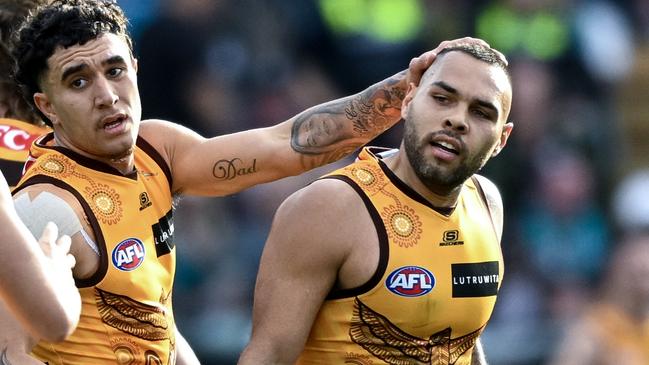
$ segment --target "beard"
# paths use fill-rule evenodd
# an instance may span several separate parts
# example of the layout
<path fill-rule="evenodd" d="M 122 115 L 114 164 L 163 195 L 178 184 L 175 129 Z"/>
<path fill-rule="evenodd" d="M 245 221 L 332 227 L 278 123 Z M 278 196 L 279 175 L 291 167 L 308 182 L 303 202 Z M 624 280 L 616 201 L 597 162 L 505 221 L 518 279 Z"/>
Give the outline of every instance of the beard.
<path fill-rule="evenodd" d="M 449 169 L 439 164 L 433 159 L 429 159 L 424 156 L 424 149 L 428 147 L 430 142 L 435 136 L 444 135 L 457 139 L 461 143 L 463 151 L 466 151 L 465 144 L 457 133 L 446 130 L 430 133 L 422 139 L 412 122 L 406 120 L 404 134 L 404 141 L 405 151 L 413 170 L 421 182 L 430 190 L 439 194 L 447 194 L 461 186 L 467 179 L 477 172 L 485 165 L 489 158 L 492 147 L 488 145 L 483 147 L 476 154 L 463 158 L 460 162 L 459 166 L 454 169 Z"/>

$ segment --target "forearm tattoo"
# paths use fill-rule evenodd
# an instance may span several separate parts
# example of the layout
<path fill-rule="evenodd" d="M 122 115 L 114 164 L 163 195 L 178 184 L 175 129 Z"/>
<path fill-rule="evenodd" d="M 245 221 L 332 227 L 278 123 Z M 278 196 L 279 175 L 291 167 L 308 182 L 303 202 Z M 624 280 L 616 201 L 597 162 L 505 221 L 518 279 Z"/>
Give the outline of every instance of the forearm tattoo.
<path fill-rule="evenodd" d="M 334 161 L 351 152 L 378 135 L 400 120 L 401 112 L 401 105 L 406 93 L 405 71 L 374 85 L 358 94 L 315 107 L 297 116 L 291 130 L 291 146 L 296 152 L 306 155 L 319 155 L 316 164 L 320 164 Z"/>

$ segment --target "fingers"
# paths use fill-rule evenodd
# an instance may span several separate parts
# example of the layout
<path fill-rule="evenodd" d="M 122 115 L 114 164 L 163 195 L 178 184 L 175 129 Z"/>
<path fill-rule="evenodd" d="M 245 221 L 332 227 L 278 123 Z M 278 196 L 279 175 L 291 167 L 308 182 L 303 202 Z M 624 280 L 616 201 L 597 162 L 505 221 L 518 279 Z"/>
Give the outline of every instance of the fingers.
<path fill-rule="evenodd" d="M 56 242 L 57 247 L 60 252 L 63 253 L 67 254 L 70 252 L 71 244 L 71 239 L 70 237 L 66 235 L 62 235 Z"/>
<path fill-rule="evenodd" d="M 67 266 L 71 269 L 75 267 L 76 263 L 76 261 L 75 257 L 71 254 L 67 254 L 66 257 L 66 262 Z"/>
<path fill-rule="evenodd" d="M 58 227 L 52 222 L 48 222 L 45 227 L 39 241 L 42 250 L 47 256 L 51 256 L 54 250 L 55 242 L 58 236 Z"/>
<path fill-rule="evenodd" d="M 74 256 L 70 254 L 71 244 L 71 238 L 67 235 L 58 236 L 58 226 L 52 222 L 48 222 L 45 227 L 39 241 L 41 248 L 46 256 L 54 260 L 64 260 L 68 268 L 73 268 L 76 263 Z"/>
<path fill-rule="evenodd" d="M 71 238 L 67 235 L 62 235 L 56 242 L 58 253 L 65 256 L 66 267 L 73 269 L 76 264 L 76 260 L 74 256 L 70 253 L 71 245 Z"/>
<path fill-rule="evenodd" d="M 442 41 L 435 49 L 428 51 L 417 57 L 412 58 L 409 64 L 408 71 L 408 81 L 417 85 L 418 85 L 426 69 L 432 64 L 439 53 L 444 49 L 469 44 L 473 44 L 492 49 L 507 66 L 508 62 L 504 54 L 497 50 L 490 47 L 488 43 L 482 39 L 470 37 L 464 37 L 459 39 Z"/>

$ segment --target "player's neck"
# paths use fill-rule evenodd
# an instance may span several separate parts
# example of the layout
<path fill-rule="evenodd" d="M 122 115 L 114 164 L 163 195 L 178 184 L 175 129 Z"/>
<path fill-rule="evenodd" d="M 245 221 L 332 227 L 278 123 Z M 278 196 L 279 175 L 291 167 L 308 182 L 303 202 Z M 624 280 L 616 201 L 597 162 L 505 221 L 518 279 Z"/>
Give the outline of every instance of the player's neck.
<path fill-rule="evenodd" d="M 55 132 L 54 135 L 53 145 L 66 148 L 84 157 L 104 163 L 114 168 L 124 175 L 128 175 L 134 171 L 134 156 L 132 151 L 123 156 L 117 157 L 101 157 L 93 155 L 59 138 Z"/>
<path fill-rule="evenodd" d="M 405 151 L 402 147 L 398 153 L 383 160 L 390 170 L 401 180 L 420 195 L 436 207 L 443 208 L 455 208 L 461 190 L 461 186 L 449 191 L 444 189 L 432 189 L 423 183 L 412 167 L 406 155 Z"/>

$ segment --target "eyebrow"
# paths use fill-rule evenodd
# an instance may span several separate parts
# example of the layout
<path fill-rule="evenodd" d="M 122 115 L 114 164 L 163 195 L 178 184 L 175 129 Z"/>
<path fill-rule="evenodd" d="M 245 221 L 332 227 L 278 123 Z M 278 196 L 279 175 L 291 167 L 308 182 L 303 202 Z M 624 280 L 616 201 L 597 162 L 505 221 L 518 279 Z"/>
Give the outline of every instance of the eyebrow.
<path fill-rule="evenodd" d="M 492 103 L 488 101 L 480 99 L 475 99 L 475 103 L 485 108 L 492 110 L 496 115 L 496 120 L 499 116 L 499 111 L 497 107 Z M 434 85 L 439 87 L 452 94 L 457 95 L 459 94 L 458 90 L 443 81 L 438 81 L 431 83 Z"/>
<path fill-rule="evenodd" d="M 81 63 L 81 64 L 69 67 L 63 71 L 61 78 L 62 81 L 66 80 L 69 76 L 86 69 L 89 67 L 87 63 Z M 118 64 L 122 64 L 126 62 L 122 56 L 117 55 L 109 58 L 101 62 L 102 66 Z"/>
<path fill-rule="evenodd" d="M 76 73 L 88 68 L 88 65 L 85 63 L 83 63 L 78 65 L 72 66 L 64 70 L 61 77 L 61 81 L 65 81 L 69 76 Z"/>

